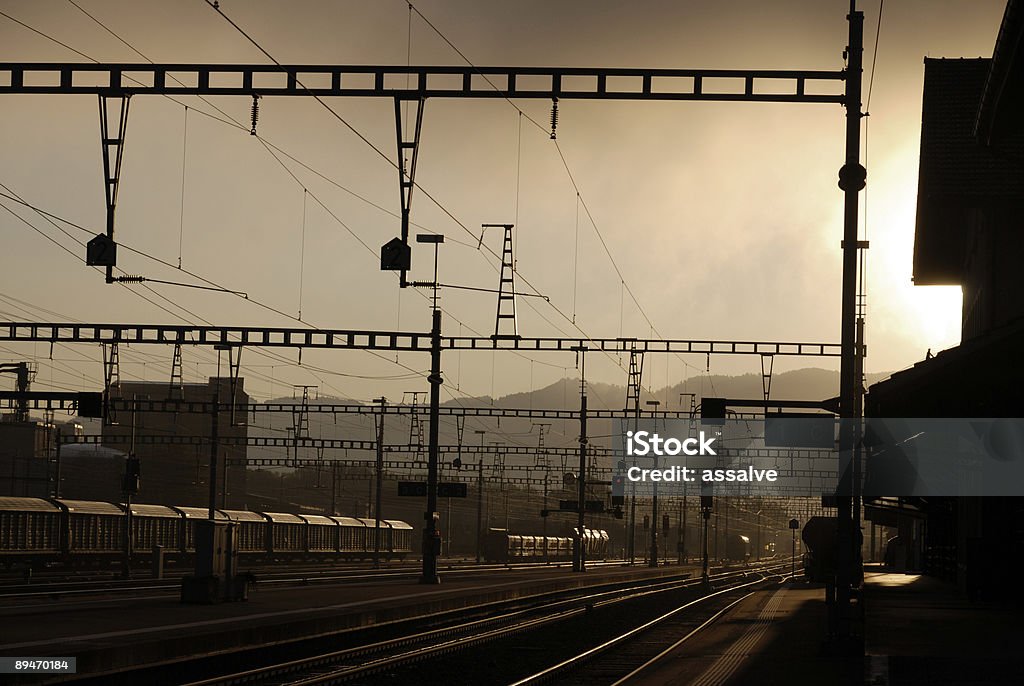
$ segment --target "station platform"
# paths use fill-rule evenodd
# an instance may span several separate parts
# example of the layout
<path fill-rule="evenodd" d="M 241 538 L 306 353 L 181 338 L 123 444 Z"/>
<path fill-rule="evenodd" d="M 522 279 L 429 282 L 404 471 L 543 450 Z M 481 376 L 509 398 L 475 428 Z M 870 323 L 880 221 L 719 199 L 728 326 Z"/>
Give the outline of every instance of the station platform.
<path fill-rule="evenodd" d="M 978 684 L 1012 684 L 1024 681 L 1024 628 L 1019 609 L 1008 603 L 971 602 L 952 585 L 921 575 L 868 572 L 866 576 L 865 609 L 865 657 L 866 683 L 879 686 L 936 686 Z"/>
<path fill-rule="evenodd" d="M 737 686 L 751 684 L 762 686 L 828 685 L 845 686 L 956 686 L 1021 683 L 1024 672 L 1024 626 L 1016 609 L 991 603 L 971 603 L 952 586 L 921 575 L 886 573 L 868 568 L 860 608 L 863 612 L 864 656 L 852 656 L 828 641 L 828 621 L 824 586 L 799 582 L 756 593 L 652 668 L 629 680 L 629 685 Z"/>
<path fill-rule="evenodd" d="M 578 574 L 565 567 L 535 567 L 526 569 L 490 570 L 485 573 L 443 573 L 441 585 L 420 585 L 412 578 L 370 580 L 323 585 L 255 588 L 248 601 L 213 605 L 184 605 L 171 593 L 124 597 L 115 595 L 44 603 L 8 600 L 0 604 L 0 656 L 76 656 L 78 675 L 99 675 L 142 665 L 169 664 L 186 656 L 209 655 L 242 647 L 262 646 L 403 620 L 541 593 L 609 584 L 636 578 L 663 577 L 694 573 L 694 568 L 674 565 L 651 569 L 639 566 L 603 565 Z"/>

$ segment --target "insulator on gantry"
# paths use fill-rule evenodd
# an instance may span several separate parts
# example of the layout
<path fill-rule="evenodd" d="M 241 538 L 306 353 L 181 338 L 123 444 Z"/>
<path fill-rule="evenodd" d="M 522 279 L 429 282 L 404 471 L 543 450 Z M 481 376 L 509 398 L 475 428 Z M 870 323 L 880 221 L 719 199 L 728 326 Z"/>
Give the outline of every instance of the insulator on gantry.
<path fill-rule="evenodd" d="M 558 100 L 557 97 L 552 99 L 552 108 L 550 117 L 551 127 L 550 140 L 556 140 L 556 132 L 558 121 Z"/>
<path fill-rule="evenodd" d="M 252 98 L 253 98 L 251 109 L 251 135 L 256 136 L 257 134 L 256 128 L 257 126 L 259 115 L 259 98 L 262 97 L 257 94 L 253 94 Z"/>

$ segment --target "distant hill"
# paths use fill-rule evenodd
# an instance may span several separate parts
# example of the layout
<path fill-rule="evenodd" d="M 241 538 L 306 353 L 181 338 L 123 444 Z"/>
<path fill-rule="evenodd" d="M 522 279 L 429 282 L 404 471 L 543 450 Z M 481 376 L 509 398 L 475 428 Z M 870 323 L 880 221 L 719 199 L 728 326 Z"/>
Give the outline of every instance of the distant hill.
<path fill-rule="evenodd" d="M 691 378 L 668 388 L 654 388 L 652 393 L 645 389 L 641 400 L 660 400 L 664 404 L 667 395 L 669 408 L 678 408 L 681 393 L 695 393 L 699 397 L 719 397 L 759 399 L 763 397 L 762 378 L 759 374 L 745 374 L 740 376 L 712 375 Z M 557 408 L 574 409 L 578 407 L 579 383 L 577 379 L 563 379 L 546 387 L 529 392 L 515 393 L 492 400 L 489 396 L 446 401 L 443 405 L 460 405 L 483 404 L 511 408 Z M 773 374 L 770 397 L 776 399 L 823 400 L 837 396 L 839 392 L 839 375 L 837 371 L 814 368 L 808 368 Z M 588 403 L 592 408 L 617 409 L 625 407 L 626 386 L 602 383 L 588 383 Z M 888 373 L 868 374 L 867 385 L 888 377 Z"/>

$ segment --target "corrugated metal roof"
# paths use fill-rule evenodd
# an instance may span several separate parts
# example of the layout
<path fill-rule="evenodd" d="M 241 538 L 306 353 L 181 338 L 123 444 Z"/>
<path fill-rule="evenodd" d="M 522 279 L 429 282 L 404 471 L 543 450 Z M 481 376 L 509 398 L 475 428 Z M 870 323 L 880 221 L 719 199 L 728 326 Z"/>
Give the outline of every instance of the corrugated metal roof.
<path fill-rule="evenodd" d="M 52 502 L 46 500 L 35 498 L 13 497 L 0 497 L 0 511 L 22 511 L 45 512 L 60 512 L 60 508 Z"/>
<path fill-rule="evenodd" d="M 70 513 L 76 514 L 124 515 L 124 511 L 115 504 L 102 502 L 61 499 L 57 501 L 67 508 Z"/>
<path fill-rule="evenodd" d="M 136 515 L 150 517 L 168 518 L 181 519 L 181 514 L 170 507 L 161 505 L 139 504 L 133 503 L 131 506 L 133 516 Z"/>
<path fill-rule="evenodd" d="M 383 520 L 393 529 L 400 529 L 411 530 L 413 527 L 405 522 L 398 520 Z"/>
<path fill-rule="evenodd" d="M 230 521 L 249 522 L 255 521 L 258 522 L 266 522 L 266 520 L 261 514 L 247 511 L 227 510 L 220 511 L 227 516 Z"/>
<path fill-rule="evenodd" d="M 273 522 L 276 523 L 288 523 L 301 524 L 305 522 L 297 515 L 286 513 L 273 513 L 267 512 L 262 514 Z"/>
<path fill-rule="evenodd" d="M 187 519 L 208 519 L 209 512 L 208 508 L 186 507 L 180 506 L 176 506 L 173 508 L 184 514 Z M 220 510 L 215 510 L 214 513 L 215 520 L 227 520 L 227 516 Z"/>
<path fill-rule="evenodd" d="M 365 528 L 365 523 L 358 519 L 347 517 L 337 516 L 333 516 L 330 518 L 342 526 L 362 528 Z"/>
<path fill-rule="evenodd" d="M 376 520 L 371 518 L 358 518 L 366 527 L 372 528 L 376 528 Z M 387 520 L 381 520 L 381 528 L 388 528 Z"/>
<path fill-rule="evenodd" d="M 308 523 L 320 526 L 335 526 L 338 524 L 329 517 L 320 515 L 307 515 L 299 515 L 299 517 Z"/>

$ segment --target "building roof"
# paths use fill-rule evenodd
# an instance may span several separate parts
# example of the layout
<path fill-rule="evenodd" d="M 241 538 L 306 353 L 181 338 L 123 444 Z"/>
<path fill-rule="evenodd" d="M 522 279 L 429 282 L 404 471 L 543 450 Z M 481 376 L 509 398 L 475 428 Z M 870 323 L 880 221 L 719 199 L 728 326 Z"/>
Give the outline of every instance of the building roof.
<path fill-rule="evenodd" d="M 1019 357 L 1024 341 L 1024 316 L 1008 324 L 938 354 L 871 386 L 865 400 L 865 415 L 869 417 L 907 418 L 924 417 L 973 417 L 988 418 L 1024 416 L 1024 389 L 1020 385 Z"/>
<path fill-rule="evenodd" d="M 1024 71 L 1024 0 L 1008 0 L 993 53 L 993 64 L 986 81 L 978 114 L 975 132 L 979 139 L 986 144 L 998 141 L 1008 133 L 1012 134 L 1015 120 L 1019 131 L 1019 121 L 1024 115 L 1024 87 L 1022 83 Z"/>
<path fill-rule="evenodd" d="M 972 209 L 1021 198 L 1024 191 L 1024 136 L 1010 135 L 997 145 L 984 145 L 975 135 L 979 109 L 993 63 L 992 59 L 925 59 L 925 68 L 917 214 L 913 266 L 914 280 L 917 285 L 955 285 L 961 283 L 968 215 Z"/>

